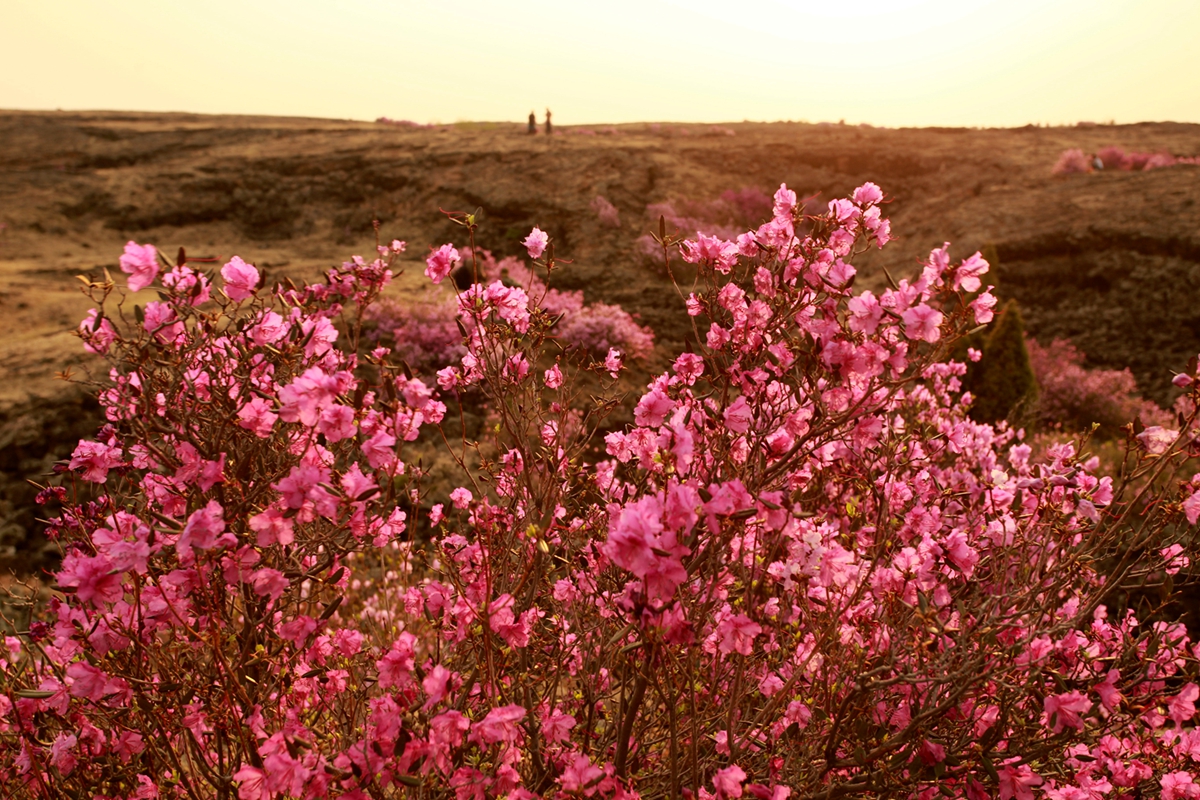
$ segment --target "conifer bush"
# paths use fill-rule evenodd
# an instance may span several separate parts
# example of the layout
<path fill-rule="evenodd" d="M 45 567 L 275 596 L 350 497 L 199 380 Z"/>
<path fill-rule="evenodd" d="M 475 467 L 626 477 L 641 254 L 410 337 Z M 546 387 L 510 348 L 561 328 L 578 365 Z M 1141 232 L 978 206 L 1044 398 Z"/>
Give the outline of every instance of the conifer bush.
<path fill-rule="evenodd" d="M 1031 365 L 1024 332 L 1024 326 L 1016 300 L 1011 300 L 1006 303 L 982 342 L 981 357 L 969 374 L 968 388 L 975 399 L 969 415 L 976 421 L 994 423 L 1009 420 L 1033 419 L 1032 412 L 1038 398 L 1038 383 Z"/>
<path fill-rule="evenodd" d="M 995 299 L 981 282 L 989 267 L 979 254 L 953 264 L 945 247 L 933 251 L 920 273 L 879 294 L 854 291 L 854 256 L 891 239 L 879 188 L 868 183 L 806 221 L 791 190 L 779 188 L 770 221 L 731 240 L 704 235 L 676 244 L 700 277 L 685 301 L 700 338 L 637 398 L 632 426 L 608 433 L 598 453 L 593 436 L 616 405 L 624 354 L 560 362 L 549 347 L 555 319 L 527 288 L 480 276 L 456 297 L 466 352 L 429 382 L 406 374 L 387 347 L 364 339 L 362 321 L 396 268 L 400 241 L 333 269 L 315 286 L 263 285 L 258 270 L 236 258 L 215 274 L 162 263 L 153 248 L 130 244 L 121 263 L 130 287 L 162 286 L 161 299 L 135 307 L 113 280 L 89 284 L 98 306 L 79 328 L 84 344 L 112 366 L 101 395 L 110 423 L 80 446 L 46 495 L 67 502 L 52 529 L 65 553 L 50 605 L 7 639 L 0 663 L 0 787 L 15 798 L 627 798 L 1040 797 L 1197 796 L 1197 648 L 1182 625 L 1109 610 L 1109 600 L 1130 587 L 1160 585 L 1190 570 L 1200 512 L 1200 477 L 1177 473 L 1198 452 L 1196 415 L 1142 432 L 1122 480 L 1095 477 L 1090 456 L 1064 444 L 1037 466 L 1010 431 L 970 420 L 959 391 L 964 365 L 943 360 L 959 336 L 992 318 Z M 452 455 L 478 454 L 482 468 L 429 513 L 419 512 L 424 468 L 409 455 L 424 435 L 437 440 L 449 398 L 468 390 L 484 398 L 488 420 L 481 440 L 444 437 Z M 440 284 L 461 259 L 450 243 L 430 252 L 425 275 Z M 525 244 L 551 283 L 560 265 L 536 228 Z M 1195 366 L 1176 381 L 1196 398 Z M 72 500 L 85 485 L 96 499 Z"/>

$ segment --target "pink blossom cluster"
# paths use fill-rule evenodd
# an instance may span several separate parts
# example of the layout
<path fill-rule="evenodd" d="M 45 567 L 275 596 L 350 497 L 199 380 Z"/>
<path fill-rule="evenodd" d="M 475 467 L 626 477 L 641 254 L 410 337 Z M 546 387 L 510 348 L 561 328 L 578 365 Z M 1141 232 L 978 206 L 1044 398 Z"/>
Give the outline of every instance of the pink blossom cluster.
<path fill-rule="evenodd" d="M 1144 171 L 1181 165 L 1200 165 L 1200 156 L 1178 156 L 1165 152 L 1152 153 L 1137 151 L 1127 151 L 1118 146 L 1112 145 L 1099 149 L 1093 158 L 1086 155 L 1078 148 L 1069 149 L 1063 152 L 1051 171 L 1055 174 L 1083 173 L 1096 171 L 1095 159 L 1099 159 L 1102 169 L 1107 170 L 1134 171 Z"/>
<path fill-rule="evenodd" d="M 701 232 L 732 240 L 749 227 L 759 224 L 772 215 L 773 201 L 770 195 L 755 187 L 747 187 L 740 190 L 727 190 L 714 200 L 681 199 L 667 202 L 648 204 L 646 211 L 652 223 L 657 224 L 661 217 L 669 231 L 677 231 L 686 236 L 695 236 Z M 640 255 L 653 262 L 662 260 L 662 248 L 651 236 L 646 235 L 637 239 L 637 248 Z"/>
<path fill-rule="evenodd" d="M 1193 403 L 1178 429 L 1146 428 L 1119 480 L 1095 475 L 1096 459 L 1060 443 L 1038 464 L 1016 432 L 970 421 L 960 388 L 964 365 L 941 360 L 961 336 L 993 316 L 986 261 L 935 249 L 918 272 L 877 293 L 853 290 L 855 257 L 889 240 L 879 187 L 866 183 L 806 229 L 795 193 L 781 186 L 768 221 L 733 239 L 701 236 L 681 246 L 698 271 L 685 305 L 703 339 L 647 384 L 627 426 L 614 430 L 605 417 L 620 405 L 615 383 L 583 383 L 554 360 L 554 318 L 539 305 L 552 290 L 511 264 L 508 284 L 486 274 L 501 267 L 471 252 L 480 280 L 457 296 L 465 355 L 439 375 L 440 388 L 475 387 L 490 416 L 480 441 L 443 440 L 465 473 L 446 505 L 423 510 L 423 466 L 405 447 L 446 415 L 436 388 L 397 369 L 388 348 L 365 342 L 360 322 L 390 278 L 396 248 L 331 269 L 322 284 L 212 292 L 216 277 L 177 268 L 154 321 L 107 316 L 109 287 L 93 287 L 99 307 L 80 337 L 112 363 L 112 384 L 101 397 L 111 423 L 77 449 L 54 490 L 99 484 L 100 494 L 81 494 L 52 525 L 65 556 L 50 603 L 0 649 L 0 783 L 13 798 L 385 798 L 805 798 L 853 796 L 1041 800 L 1107 797 L 1192 798 L 1200 791 L 1200 648 L 1182 625 L 1131 598 L 1191 570 L 1200 515 L 1200 475 L 1182 469 L 1199 454 L 1196 362 L 1175 379 Z M 612 348 L 596 371 L 619 373 L 623 354 Z M 241 267 L 223 280 L 250 285 Z"/>
<path fill-rule="evenodd" d="M 447 294 L 428 291 L 406 303 L 390 297 L 382 299 L 368 308 L 363 318 L 374 327 L 369 334 L 372 340 L 390 347 L 394 356 L 408 364 L 412 370 L 422 375 L 432 375 L 443 366 L 458 361 L 466 352 L 460 330 L 456 324 L 457 306 Z"/>
<path fill-rule="evenodd" d="M 458 258 L 475 260 L 479 276 L 490 285 L 481 297 L 494 298 L 502 294 L 529 309 L 538 308 L 558 321 L 549 334 L 567 347 L 601 359 L 614 347 L 630 358 L 644 359 L 653 351 L 654 333 L 619 306 L 602 303 L 584 304 L 582 291 L 563 291 L 548 287 L 522 260 L 511 256 L 498 260 L 487 250 L 466 248 Z M 414 303 L 383 299 L 366 311 L 366 318 L 376 329 L 375 338 L 381 342 L 380 333 L 390 333 L 393 352 L 421 374 L 431 374 L 441 368 L 459 361 L 466 353 L 459 324 L 474 325 L 462 301 L 446 302 L 431 294 Z M 546 251 L 550 238 L 536 227 L 524 243 L 531 257 L 540 258 Z M 517 286 L 506 287 L 504 281 Z"/>
<path fill-rule="evenodd" d="M 1129 370 L 1110 370 L 1084 367 L 1084 355 L 1068 341 L 1056 339 L 1044 348 L 1034 340 L 1026 339 L 1032 369 L 1039 387 L 1037 414 L 1043 425 L 1078 431 L 1086 430 L 1094 423 L 1099 423 L 1108 436 L 1113 435 L 1126 424 L 1137 420 L 1146 425 L 1163 425 L 1170 417 L 1153 402 L 1143 398 L 1137 389 L 1136 380 Z"/>
<path fill-rule="evenodd" d="M 601 195 L 597 195 L 592 201 L 589 206 L 601 224 L 606 227 L 616 228 L 620 228 L 621 224 L 618 209 L 609 201 Z"/>

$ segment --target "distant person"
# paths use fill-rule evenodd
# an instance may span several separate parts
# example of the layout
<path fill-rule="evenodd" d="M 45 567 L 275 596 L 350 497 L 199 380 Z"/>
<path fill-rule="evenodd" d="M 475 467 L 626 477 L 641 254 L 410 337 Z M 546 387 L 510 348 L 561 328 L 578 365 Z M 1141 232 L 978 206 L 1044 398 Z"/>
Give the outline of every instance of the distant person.
<path fill-rule="evenodd" d="M 551 135 L 552 133 L 551 112 L 547 107 L 546 111 L 545 126 L 545 135 Z"/>
<path fill-rule="evenodd" d="M 530 135 L 536 134 L 536 117 L 535 112 L 531 111 L 528 118 L 528 126 L 527 133 Z"/>
<path fill-rule="evenodd" d="M 1093 167 L 1096 171 L 1101 171 L 1105 168 L 1102 160 L 1098 155 L 1094 153 L 1092 161 Z"/>

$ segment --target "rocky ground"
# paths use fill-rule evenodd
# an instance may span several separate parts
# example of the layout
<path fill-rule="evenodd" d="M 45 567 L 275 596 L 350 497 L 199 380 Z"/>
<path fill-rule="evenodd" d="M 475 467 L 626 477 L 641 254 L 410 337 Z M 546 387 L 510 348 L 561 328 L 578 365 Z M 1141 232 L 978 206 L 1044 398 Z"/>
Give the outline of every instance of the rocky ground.
<path fill-rule="evenodd" d="M 811 124 L 635 125 L 528 137 L 518 124 L 466 123 L 427 129 L 331 120 L 165 114 L 0 112 L 0 555 L 19 568 L 37 568 L 48 549 L 39 536 L 29 479 L 37 479 L 98 424 L 86 387 L 60 379 L 67 368 L 78 378 L 94 368 L 70 333 L 89 306 L 73 276 L 113 270 L 126 239 L 223 259 L 236 252 L 276 276 L 303 277 L 374 246 L 373 220 L 380 220 L 382 237 L 406 239 L 416 273 L 429 243 L 462 242 L 461 231 L 438 210 L 484 210 L 478 243 L 500 254 L 517 254 L 520 240 L 535 223 L 554 236 L 558 255 L 574 261 L 556 280 L 561 288 L 583 289 L 589 301 L 619 302 L 655 329 L 664 352 L 679 346 L 691 331 L 664 271 L 636 254 L 635 240 L 657 226 L 646 209 L 652 203 L 714 200 L 725 190 L 790 188 L 826 200 L 872 179 L 893 199 L 888 210 L 900 240 L 861 262 L 864 282 L 879 284 L 885 267 L 896 277 L 911 273 L 928 250 L 948 240 L 959 257 L 985 247 L 998 258 L 998 294 L 1019 300 L 1031 333 L 1041 339 L 1070 337 L 1098 367 L 1131 367 L 1149 397 L 1169 402 L 1168 373 L 1200 350 L 1200 186 L 1196 167 L 1054 176 L 1050 169 L 1064 148 L 1078 147 L 1089 153 L 1113 143 L 1129 150 L 1200 154 L 1200 126 L 1169 123 L 1062 128 L 978 129 L 887 129 Z M 599 194 L 619 210 L 620 226 L 605 225 L 591 205 Z"/>

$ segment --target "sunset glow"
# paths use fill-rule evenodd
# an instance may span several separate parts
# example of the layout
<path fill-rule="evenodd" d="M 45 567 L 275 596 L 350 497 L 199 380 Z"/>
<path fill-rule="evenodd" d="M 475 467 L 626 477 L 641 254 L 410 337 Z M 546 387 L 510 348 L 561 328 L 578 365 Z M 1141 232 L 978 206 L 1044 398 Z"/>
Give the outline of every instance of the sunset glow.
<path fill-rule="evenodd" d="M 103 4 L 81 0 L 11 0 L 0 24 L 0 107 L 23 109 L 109 109 L 293 115 L 369 119 L 382 116 L 419 121 L 522 120 L 530 109 L 552 108 L 561 124 L 635 121 L 844 120 L 882 125 L 1014 125 L 1081 121 L 1198 120 L 1200 79 L 1186 57 L 1195 31 L 1200 29 L 1200 6 L 1188 0 L 898 0 L 849 3 L 806 0 L 615 0 L 591 4 L 542 1 L 444 3 L 353 0 L 335 5 L 315 0 L 181 3 L 140 0 Z"/>

